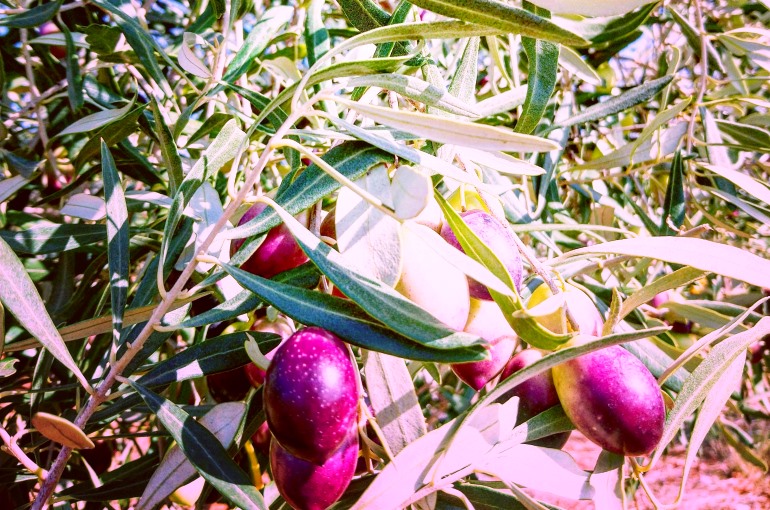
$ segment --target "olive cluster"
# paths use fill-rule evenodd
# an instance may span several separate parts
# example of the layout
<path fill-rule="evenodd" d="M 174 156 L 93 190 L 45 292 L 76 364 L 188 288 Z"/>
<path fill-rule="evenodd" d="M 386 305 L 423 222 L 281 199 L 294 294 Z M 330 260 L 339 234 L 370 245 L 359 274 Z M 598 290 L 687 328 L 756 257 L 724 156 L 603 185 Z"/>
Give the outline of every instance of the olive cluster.
<path fill-rule="evenodd" d="M 339 499 L 354 476 L 359 451 L 358 412 L 361 395 L 356 365 L 346 344 L 332 333 L 316 327 L 303 328 L 290 336 L 270 355 L 273 359 L 266 374 L 254 366 L 246 370 L 253 385 L 263 384 L 267 425 L 273 438 L 269 453 L 272 476 L 281 495 L 295 509 L 325 509 Z M 517 423 L 523 422 L 559 404 L 578 430 L 604 449 L 623 455 L 643 455 L 652 451 L 661 438 L 666 412 L 657 382 L 642 362 L 618 345 L 584 355 L 531 378 L 510 390 L 503 399 L 520 398 Z M 451 365 L 456 376 L 477 391 L 499 376 L 500 382 L 541 358 L 545 352 L 530 347 L 516 352 L 521 342 L 484 285 L 466 276 L 438 254 L 426 252 L 420 229 L 432 230 L 448 244 L 462 251 L 454 231 L 439 218 L 437 222 L 423 219 L 401 233 L 402 269 L 395 289 L 453 329 L 477 335 L 488 343 L 488 360 Z M 487 210 L 476 208 L 460 213 L 465 223 L 499 258 L 517 289 L 521 286 L 524 272 L 516 241 L 507 227 Z M 578 288 L 569 285 L 563 289 L 564 301 L 574 320 L 574 325 L 565 320 L 565 308 L 535 317 L 542 326 L 556 333 L 579 332 L 578 341 L 601 335 L 604 320 L 590 298 Z M 271 229 L 260 246 L 242 268 L 267 278 L 308 261 L 284 224 Z M 560 449 L 570 436 L 568 431 L 541 439 L 534 444 Z M 552 296 L 545 283 L 535 290 L 526 306 L 532 308 Z M 320 230 L 324 240 L 333 240 L 335 233 L 333 212 L 323 223 Z M 241 224 L 258 215 L 265 207 L 258 203 L 243 216 Z M 240 246 L 233 242 L 233 252 Z"/>

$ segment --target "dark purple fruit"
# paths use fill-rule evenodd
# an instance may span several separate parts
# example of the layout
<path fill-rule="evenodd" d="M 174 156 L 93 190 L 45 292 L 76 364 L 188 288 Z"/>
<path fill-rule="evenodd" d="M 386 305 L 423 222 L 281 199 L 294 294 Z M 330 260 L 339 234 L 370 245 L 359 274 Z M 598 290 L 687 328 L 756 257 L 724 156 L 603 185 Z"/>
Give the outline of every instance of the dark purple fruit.
<path fill-rule="evenodd" d="M 604 449 L 617 454 L 629 456 L 647 455 L 656 447 L 662 437 L 665 418 L 665 406 L 656 380 L 640 360 L 620 346 L 611 346 L 585 355 L 556 366 L 552 369 L 555 386 L 564 411 L 579 431 L 592 441 Z"/>
<path fill-rule="evenodd" d="M 293 334 L 277 349 L 267 372 L 264 387 L 265 409 L 270 430 L 281 445 L 291 454 L 319 465 L 333 455 L 342 444 L 357 421 L 357 409 L 359 394 L 356 378 L 356 367 L 352 362 L 345 344 L 332 333 L 316 327 L 308 327 Z"/>
<path fill-rule="evenodd" d="M 548 370 L 530 378 L 507 392 L 501 400 L 506 401 L 514 396 L 520 398 L 516 425 L 520 424 L 560 403 L 553 380 L 552 371 Z M 543 357 L 542 353 L 534 349 L 527 349 L 518 353 L 509 360 L 501 375 L 502 381 L 527 366 L 531 365 Z M 532 445 L 561 449 L 566 443 L 570 435 L 570 431 L 551 435 L 532 442 Z"/>
<path fill-rule="evenodd" d="M 523 268 L 515 240 L 509 230 L 498 220 L 487 212 L 477 209 L 461 213 L 462 218 L 468 226 L 496 255 L 507 269 L 518 291 L 521 284 Z M 492 300 L 491 295 L 485 286 L 469 277 L 469 286 L 470 296 L 479 299 Z M 440 234 L 451 245 L 464 252 L 454 233 L 448 224 L 443 224 Z"/>
<path fill-rule="evenodd" d="M 489 359 L 483 361 L 454 364 L 450 365 L 455 374 L 464 382 L 477 391 L 484 387 L 490 380 L 500 373 L 506 362 L 510 357 L 516 346 L 516 337 L 501 337 L 491 342 L 489 346 Z"/>
<path fill-rule="evenodd" d="M 294 268 L 306 262 L 308 258 L 299 246 L 288 228 L 283 223 L 268 231 L 264 240 L 251 257 L 241 265 L 242 269 L 256 275 L 266 278 L 270 278 L 280 273 Z M 258 216 L 267 206 L 263 203 L 257 203 L 248 210 L 239 221 L 239 226 Z M 231 256 L 235 254 L 243 243 L 244 239 L 236 239 L 231 244 Z"/>
<path fill-rule="evenodd" d="M 320 466 L 294 456 L 283 448 L 277 441 L 272 441 L 270 449 L 270 465 L 275 483 L 282 497 L 296 510 L 325 510 L 340 498 L 350 483 L 355 471 L 359 448 L 357 432 L 355 426 L 349 433 L 342 446 Z"/>
<path fill-rule="evenodd" d="M 212 397 L 218 402 L 240 401 L 246 397 L 251 386 L 250 382 L 246 376 L 245 367 L 241 367 L 223 372 L 208 375 L 206 378 L 207 386 Z"/>

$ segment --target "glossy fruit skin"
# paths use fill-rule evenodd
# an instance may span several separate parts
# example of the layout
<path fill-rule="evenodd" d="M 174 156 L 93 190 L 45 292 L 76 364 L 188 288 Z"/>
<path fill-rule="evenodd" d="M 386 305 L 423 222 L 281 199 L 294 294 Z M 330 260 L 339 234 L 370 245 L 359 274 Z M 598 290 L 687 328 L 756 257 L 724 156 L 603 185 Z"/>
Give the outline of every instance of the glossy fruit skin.
<path fill-rule="evenodd" d="M 601 336 L 603 325 L 603 319 L 592 300 L 581 290 L 569 284 L 563 292 L 566 303 L 577 322 L 579 332 L 584 335 Z M 562 312 L 555 312 L 548 315 L 537 317 L 536 321 L 548 329 L 556 333 L 568 333 L 564 329 L 562 321 Z M 544 301 L 553 295 L 546 284 L 540 284 L 532 294 L 526 307 L 531 308 Z"/>
<path fill-rule="evenodd" d="M 359 392 L 356 380 L 356 367 L 351 360 L 345 344 L 332 333 L 316 327 L 309 327 L 296 332 L 278 348 L 268 369 L 263 389 L 266 415 L 270 430 L 283 447 L 293 455 L 317 464 L 323 463 L 340 447 L 357 421 Z"/>
<path fill-rule="evenodd" d="M 462 331 L 468 319 L 470 305 L 469 290 L 466 276 L 446 260 L 429 248 L 413 231 L 422 230 L 427 235 L 438 235 L 423 225 L 414 224 L 408 229 L 403 229 L 401 238 L 402 260 L 402 269 L 400 278 L 395 287 L 397 291 L 421 307 L 450 328 L 456 331 Z"/>
<path fill-rule="evenodd" d="M 320 466 L 294 456 L 283 448 L 277 441 L 272 441 L 270 449 L 270 466 L 275 483 L 282 497 L 296 510 L 325 510 L 341 497 L 350 483 L 354 474 L 358 457 L 359 442 L 355 426 L 340 448 Z"/>
<path fill-rule="evenodd" d="M 471 298 L 470 313 L 464 331 L 478 336 L 489 342 L 489 360 L 451 365 L 452 370 L 463 381 L 477 391 L 483 387 L 501 371 L 512 354 L 518 343 L 518 338 L 500 309 L 494 301 L 481 300 Z"/>
<path fill-rule="evenodd" d="M 530 378 L 524 382 L 516 386 L 502 397 L 500 401 L 506 401 L 515 396 L 520 398 L 516 426 L 560 403 L 553 380 L 552 371 L 548 370 Z M 533 349 L 524 349 L 511 358 L 506 365 L 501 375 L 501 381 L 522 369 L 534 363 L 544 356 L 540 351 Z M 570 436 L 570 432 L 557 433 L 532 442 L 532 445 L 561 449 L 566 443 Z"/>
<path fill-rule="evenodd" d="M 241 265 L 241 269 L 265 278 L 271 278 L 278 274 L 296 267 L 308 261 L 307 257 L 298 244 L 287 227 L 283 223 L 269 230 L 263 242 L 246 262 Z M 257 203 L 248 210 L 239 221 L 239 226 L 258 216 L 267 206 L 263 203 Z M 244 239 L 235 239 L 231 244 L 231 257 L 242 246 Z"/>
<path fill-rule="evenodd" d="M 523 268 L 520 256 L 513 235 L 502 223 L 489 213 L 478 209 L 473 209 L 460 214 L 467 225 L 497 256 L 507 269 L 517 290 L 520 288 L 523 275 Z M 485 286 L 475 280 L 468 278 L 470 296 L 479 299 L 492 300 L 491 295 Z M 441 227 L 441 235 L 451 245 L 464 252 L 454 233 L 447 223 Z"/>
<path fill-rule="evenodd" d="M 657 445 L 662 437 L 665 418 L 665 407 L 657 382 L 643 363 L 629 352 L 620 346 L 611 346 L 585 355 L 556 366 L 552 369 L 555 386 L 564 411 L 574 424 L 587 438 L 608 451 L 627 456 L 637 456 L 649 454 Z"/>

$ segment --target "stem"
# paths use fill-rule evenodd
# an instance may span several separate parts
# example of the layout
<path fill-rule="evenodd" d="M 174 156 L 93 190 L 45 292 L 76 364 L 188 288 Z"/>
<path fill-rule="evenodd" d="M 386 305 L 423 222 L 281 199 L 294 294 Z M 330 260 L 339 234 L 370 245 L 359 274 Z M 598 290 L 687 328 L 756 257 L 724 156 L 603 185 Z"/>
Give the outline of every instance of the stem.
<path fill-rule="evenodd" d="M 73 423 L 82 429 L 99 406 L 106 401 L 110 389 L 134 357 L 138 354 L 158 323 L 167 312 L 197 266 L 191 263 L 186 266 L 172 288 L 167 292 L 142 330 L 123 356 L 110 369 L 108 374 L 96 391 L 88 400 Z M 244 201 L 248 192 L 257 180 L 278 143 L 301 115 L 302 111 L 291 113 L 273 136 L 254 167 L 248 174 L 244 185 L 216 223 L 207 237 L 197 250 L 193 258 L 197 257 L 206 252 L 219 232 L 223 229 L 240 204 Z M 40 491 L 32 505 L 30 510 L 41 510 L 46 507 L 61 477 L 72 451 L 70 447 L 62 447 L 52 466 L 50 472 L 41 485 Z"/>
<path fill-rule="evenodd" d="M 701 65 L 701 75 L 697 97 L 693 105 L 693 111 L 688 128 L 687 137 L 687 153 L 691 152 L 693 144 L 695 127 L 697 116 L 697 109 L 701 104 L 706 90 L 708 79 L 708 41 L 703 22 L 703 16 L 699 0 L 691 2 L 694 6 L 696 22 L 696 28 L 698 29 L 701 41 L 700 61 Z"/>

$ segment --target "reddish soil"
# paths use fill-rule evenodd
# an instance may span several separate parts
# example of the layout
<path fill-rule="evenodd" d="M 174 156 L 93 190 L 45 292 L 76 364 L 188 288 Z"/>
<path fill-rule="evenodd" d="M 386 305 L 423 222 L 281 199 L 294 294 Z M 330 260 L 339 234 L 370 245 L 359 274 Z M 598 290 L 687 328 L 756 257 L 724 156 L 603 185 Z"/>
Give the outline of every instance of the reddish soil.
<path fill-rule="evenodd" d="M 770 476 L 739 458 L 737 454 L 725 447 L 703 449 L 704 455 L 696 460 L 689 474 L 684 496 L 677 509 L 690 510 L 770 510 Z M 682 476 L 685 457 L 685 448 L 675 447 L 669 450 L 656 467 L 645 475 L 645 480 L 659 502 L 667 505 L 675 502 Z M 582 469 L 592 470 L 601 450 L 577 431 L 573 431 L 572 435 L 564 450 L 573 456 Z M 570 510 L 594 510 L 594 503 L 586 501 L 561 500 L 544 493 L 535 493 L 539 500 Z M 629 509 L 650 510 L 654 507 L 640 486 L 632 500 L 627 501 Z"/>

